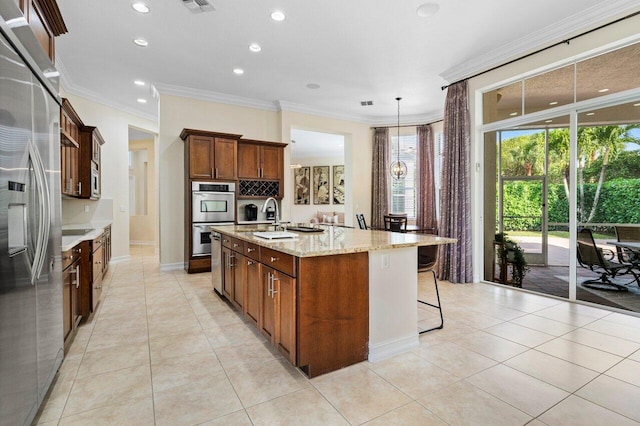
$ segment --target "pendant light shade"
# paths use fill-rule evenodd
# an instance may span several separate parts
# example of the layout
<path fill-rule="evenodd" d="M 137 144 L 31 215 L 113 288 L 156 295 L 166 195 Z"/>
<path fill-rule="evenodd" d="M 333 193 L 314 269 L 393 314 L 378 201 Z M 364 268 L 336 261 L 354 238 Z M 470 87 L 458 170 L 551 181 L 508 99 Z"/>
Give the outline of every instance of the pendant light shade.
<path fill-rule="evenodd" d="M 396 160 L 391 164 L 390 171 L 391 176 L 395 179 L 399 180 L 404 178 L 407 174 L 407 167 L 406 163 L 400 160 L 400 103 L 401 97 L 396 97 L 398 113 L 397 114 L 397 153 Z"/>

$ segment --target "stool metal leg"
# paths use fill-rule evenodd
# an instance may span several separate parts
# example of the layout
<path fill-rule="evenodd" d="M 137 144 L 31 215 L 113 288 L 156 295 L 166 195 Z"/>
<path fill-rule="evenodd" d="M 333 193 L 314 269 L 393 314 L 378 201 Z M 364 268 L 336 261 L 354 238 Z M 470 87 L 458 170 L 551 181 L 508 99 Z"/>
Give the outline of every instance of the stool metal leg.
<path fill-rule="evenodd" d="M 437 300 L 437 305 L 432 304 L 418 299 L 418 302 L 438 309 L 439 311 L 441 322 L 439 326 L 424 330 L 420 331 L 419 334 L 422 334 L 431 331 L 439 329 L 443 329 L 444 322 L 443 317 L 437 281 L 435 270 L 431 269 L 430 271 L 433 275 L 436 292 Z"/>

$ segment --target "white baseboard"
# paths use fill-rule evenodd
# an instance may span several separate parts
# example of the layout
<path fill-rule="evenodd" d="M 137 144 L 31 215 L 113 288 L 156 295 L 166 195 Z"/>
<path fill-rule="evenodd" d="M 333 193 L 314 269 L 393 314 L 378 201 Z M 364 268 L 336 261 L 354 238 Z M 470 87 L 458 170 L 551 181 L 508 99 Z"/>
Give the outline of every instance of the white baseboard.
<path fill-rule="evenodd" d="M 184 262 L 180 262 L 176 263 L 172 263 L 162 264 L 160 266 L 160 271 L 165 272 L 184 269 Z"/>
<path fill-rule="evenodd" d="M 125 262 L 131 260 L 131 256 L 129 255 L 125 255 L 127 256 L 123 256 L 113 257 L 111 258 L 109 263 L 111 264 L 115 264 Z"/>
<path fill-rule="evenodd" d="M 129 244 L 132 245 L 150 246 L 154 246 L 156 244 L 155 241 L 146 241 L 130 240 Z"/>
<path fill-rule="evenodd" d="M 377 344 L 373 346 L 369 345 L 369 351 L 368 360 L 371 362 L 377 362 L 391 357 L 395 355 L 407 352 L 419 346 L 419 336 L 416 330 L 416 333 L 396 340 L 383 342 Z"/>

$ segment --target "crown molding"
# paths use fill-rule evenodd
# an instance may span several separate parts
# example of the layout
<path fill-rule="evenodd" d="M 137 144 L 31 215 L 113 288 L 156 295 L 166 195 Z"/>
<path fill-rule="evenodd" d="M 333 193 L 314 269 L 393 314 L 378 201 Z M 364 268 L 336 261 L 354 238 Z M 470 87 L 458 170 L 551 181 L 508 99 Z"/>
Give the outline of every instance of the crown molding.
<path fill-rule="evenodd" d="M 191 88 L 161 83 L 154 83 L 156 90 L 161 94 L 171 95 L 194 99 L 244 107 L 253 108 L 277 112 L 279 109 L 275 102 L 266 101 L 226 94 L 222 93 Z"/>
<path fill-rule="evenodd" d="M 538 49 L 542 46 L 552 44 L 584 31 L 594 28 L 606 21 L 613 20 L 634 12 L 638 11 L 638 0 L 609 0 L 581 11 L 556 23 L 540 29 L 526 36 L 496 48 L 492 51 L 475 57 L 446 70 L 439 75 L 449 83 L 459 81 L 475 74 L 502 64 Z"/>
<path fill-rule="evenodd" d="M 298 104 L 286 101 L 279 100 L 277 103 L 280 111 L 284 111 L 308 114 L 329 118 L 354 122 L 366 124 L 371 124 L 371 117 L 360 115 L 353 115 L 337 113 L 320 108 L 313 107 L 308 105 Z"/>
<path fill-rule="evenodd" d="M 158 115 L 148 114 L 140 111 L 118 102 L 107 100 L 95 92 L 92 91 L 73 83 L 61 59 L 56 55 L 56 67 L 60 73 L 60 85 L 66 94 L 67 93 L 84 98 L 96 103 L 125 112 L 134 116 L 157 123 L 158 119 Z"/>

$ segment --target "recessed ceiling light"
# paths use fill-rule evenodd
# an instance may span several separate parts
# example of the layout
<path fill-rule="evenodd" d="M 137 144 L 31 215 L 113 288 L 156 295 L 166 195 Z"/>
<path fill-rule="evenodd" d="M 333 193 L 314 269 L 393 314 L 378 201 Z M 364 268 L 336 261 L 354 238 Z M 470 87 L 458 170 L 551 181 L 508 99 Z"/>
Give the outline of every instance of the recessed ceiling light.
<path fill-rule="evenodd" d="M 558 103 L 558 101 L 552 101 L 554 102 L 550 102 L 549 105 L 554 106 L 552 105 L 557 105 Z"/>
<path fill-rule="evenodd" d="M 439 10 L 440 6 L 436 3 L 423 3 L 425 4 L 420 5 L 416 11 L 417 15 L 420 17 L 425 18 L 430 17 L 436 14 Z"/>
<path fill-rule="evenodd" d="M 554 121 L 550 119 L 551 120 L 546 120 L 545 123 L 551 123 Z"/>
<path fill-rule="evenodd" d="M 634 107 L 640 107 L 640 103 L 635 103 L 637 104 L 633 104 Z"/>
<path fill-rule="evenodd" d="M 585 115 L 590 116 L 592 116 L 596 114 L 594 112 L 590 112 Z"/>
<path fill-rule="evenodd" d="M 517 116 L 518 114 L 518 112 L 513 112 L 508 115 L 512 116 Z"/>
<path fill-rule="evenodd" d="M 284 13 L 282 11 L 276 10 L 277 11 L 273 11 L 270 16 L 275 21 L 279 21 L 277 22 L 284 21 L 286 17 Z"/>
<path fill-rule="evenodd" d="M 149 7 L 145 4 L 141 2 L 137 2 L 133 4 L 132 3 L 132 8 L 138 12 L 141 13 L 147 13 L 150 11 Z"/>
<path fill-rule="evenodd" d="M 262 50 L 261 46 L 257 43 L 251 43 L 249 46 L 249 50 L 253 52 L 259 52 Z"/>
<path fill-rule="evenodd" d="M 316 89 L 320 88 L 320 85 L 315 83 L 309 83 L 305 86 L 310 89 Z"/>
<path fill-rule="evenodd" d="M 146 84 L 146 82 L 142 80 L 134 80 L 134 84 L 138 86 L 145 86 Z"/>
<path fill-rule="evenodd" d="M 147 100 L 143 98 L 139 98 L 138 97 L 137 102 L 143 104 L 147 103 Z"/>
<path fill-rule="evenodd" d="M 608 88 L 604 88 L 597 91 L 600 93 L 604 93 L 609 91 L 609 89 Z"/>
<path fill-rule="evenodd" d="M 244 70 L 240 68 L 235 68 L 234 70 L 233 68 L 233 73 L 237 75 L 241 75 L 244 74 Z"/>
<path fill-rule="evenodd" d="M 147 47 L 149 43 L 148 42 L 148 41 L 142 38 L 137 38 L 132 41 L 137 45 L 141 47 Z"/>

